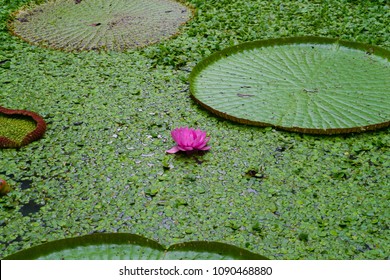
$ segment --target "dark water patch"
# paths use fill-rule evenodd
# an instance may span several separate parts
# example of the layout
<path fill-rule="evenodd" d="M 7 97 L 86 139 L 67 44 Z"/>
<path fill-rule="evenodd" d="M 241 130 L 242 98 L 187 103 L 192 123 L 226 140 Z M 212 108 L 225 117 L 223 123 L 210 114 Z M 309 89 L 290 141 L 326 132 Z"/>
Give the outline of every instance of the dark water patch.
<path fill-rule="evenodd" d="M 31 188 L 32 180 L 30 180 L 26 179 L 28 180 L 24 180 L 18 181 L 22 184 L 20 186 L 22 190 L 23 190 Z"/>
<path fill-rule="evenodd" d="M 23 216 L 28 216 L 26 215 L 33 214 L 39 212 L 42 205 L 36 203 L 35 201 L 31 200 L 28 203 L 23 205 L 19 211 L 21 212 Z"/>

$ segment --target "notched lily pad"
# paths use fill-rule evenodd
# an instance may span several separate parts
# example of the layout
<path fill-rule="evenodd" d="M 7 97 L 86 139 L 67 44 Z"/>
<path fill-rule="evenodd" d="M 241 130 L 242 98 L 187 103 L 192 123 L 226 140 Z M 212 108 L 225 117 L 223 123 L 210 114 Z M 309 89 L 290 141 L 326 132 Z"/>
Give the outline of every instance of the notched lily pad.
<path fill-rule="evenodd" d="M 221 260 L 225 259 L 238 260 L 261 260 L 268 259 L 263 256 L 251 252 L 232 245 L 216 242 L 198 241 L 182 243 L 173 245 L 167 248 L 154 241 L 141 236 L 127 233 L 99 233 L 90 235 L 53 241 L 24 250 L 8 256 L 4 259 L 12 260 L 23 259 L 50 259 L 59 260 L 63 259 L 80 260 L 177 260 Z"/>
<path fill-rule="evenodd" d="M 21 147 L 41 138 L 44 134 L 46 130 L 46 123 L 42 117 L 36 113 L 24 110 L 18 110 L 8 109 L 0 106 L 0 148 L 17 148 Z"/>
<path fill-rule="evenodd" d="M 85 0 L 77 2 L 68 0 L 52 0 L 40 5 L 21 9 L 14 14 L 14 18 L 9 27 L 13 34 L 32 44 L 37 44 L 41 46 L 70 51 L 75 51 L 101 49 L 121 51 L 130 48 L 142 47 L 172 36 L 178 32 L 179 27 L 192 17 L 192 9 L 172 0 L 108 0 L 104 1 L 98 0 Z"/>
<path fill-rule="evenodd" d="M 193 98 L 201 105 L 217 115 L 240 123 L 263 126 L 271 126 L 291 131 L 318 134 L 331 134 L 359 132 L 387 127 L 390 123 L 390 51 L 379 47 L 358 43 L 318 37 L 296 37 L 250 42 L 231 47 L 214 54 L 200 62 L 193 70 L 190 76 L 190 88 Z"/>

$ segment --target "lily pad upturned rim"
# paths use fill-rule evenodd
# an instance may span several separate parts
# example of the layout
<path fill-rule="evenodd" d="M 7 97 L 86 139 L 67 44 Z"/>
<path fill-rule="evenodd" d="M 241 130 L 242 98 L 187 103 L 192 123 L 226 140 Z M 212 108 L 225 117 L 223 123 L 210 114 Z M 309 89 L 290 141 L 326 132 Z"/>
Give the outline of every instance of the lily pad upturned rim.
<path fill-rule="evenodd" d="M 11 109 L 0 106 L 0 113 L 9 116 L 21 116 L 31 118 L 36 124 L 36 128 L 25 136 L 21 142 L 19 143 L 5 136 L 0 135 L 0 148 L 19 148 L 39 139 L 42 138 L 46 131 L 47 127 L 45 120 L 38 114 L 34 112 L 26 110 L 15 109 Z"/>
<path fill-rule="evenodd" d="M 166 247 L 155 241 L 136 234 L 126 233 L 95 233 L 76 237 L 68 238 L 52 241 L 23 250 L 7 256 L 3 260 L 35 260 L 49 255 L 53 253 L 57 253 L 64 250 L 70 250 L 82 247 L 97 245 L 136 245 L 153 249 L 158 251 L 165 252 L 164 257 L 167 252 L 186 252 L 190 251 L 197 252 L 202 252 L 218 254 L 231 257 L 236 260 L 269 260 L 266 257 L 232 245 L 219 242 L 207 241 L 195 241 L 179 243 Z"/>
<path fill-rule="evenodd" d="M 332 128 L 328 129 L 314 128 L 304 128 L 296 126 L 291 127 L 285 126 L 281 126 L 266 122 L 256 121 L 244 118 L 236 117 L 227 113 L 218 110 L 196 98 L 195 81 L 198 76 L 205 68 L 222 59 L 240 52 L 257 48 L 288 45 L 293 44 L 336 44 L 339 46 L 353 49 L 364 52 L 368 55 L 374 55 L 383 58 L 390 62 L 390 51 L 382 47 L 359 42 L 349 41 L 336 38 L 332 38 L 315 36 L 298 36 L 296 37 L 283 37 L 246 42 L 231 46 L 214 53 L 203 59 L 194 67 L 189 76 L 190 90 L 191 98 L 197 103 L 217 116 L 228 120 L 242 124 L 265 127 L 272 127 L 286 131 L 311 134 L 318 134 L 327 135 L 365 132 L 385 128 L 390 126 L 390 120 L 378 123 L 353 127 L 343 128 Z"/>

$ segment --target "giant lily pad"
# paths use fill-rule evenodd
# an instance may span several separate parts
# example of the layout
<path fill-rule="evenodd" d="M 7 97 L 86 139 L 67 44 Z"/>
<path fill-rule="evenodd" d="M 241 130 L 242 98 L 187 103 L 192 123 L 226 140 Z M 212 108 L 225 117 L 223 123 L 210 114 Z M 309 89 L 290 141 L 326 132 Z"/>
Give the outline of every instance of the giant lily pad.
<path fill-rule="evenodd" d="M 37 113 L 25 110 L 17 110 L 5 108 L 0 106 L 0 148 L 17 148 L 21 147 L 41 138 L 44 134 L 46 130 L 46 123 L 43 118 L 39 115 Z"/>
<path fill-rule="evenodd" d="M 217 115 L 240 123 L 264 126 L 271 126 L 291 131 L 319 134 L 329 134 L 357 132 L 386 127 L 390 124 L 390 51 L 380 47 L 334 39 L 315 37 L 296 37 L 250 42 L 231 47 L 214 54 L 200 62 L 193 70 L 190 76 L 190 87 L 193 98 L 203 106 Z"/>
<path fill-rule="evenodd" d="M 215 260 L 230 259 L 234 260 L 245 259 L 268 259 L 262 256 L 232 245 L 216 242 L 198 241 L 176 244 L 167 248 L 154 241 L 141 236 L 127 233 L 98 233 L 95 234 L 59 240 L 50 242 L 27 249 L 8 256 L 4 259 L 54 259 L 58 260 L 62 259 L 83 260 L 171 260 L 179 259 L 194 260 L 200 260 L 211 259 Z"/>
<path fill-rule="evenodd" d="M 14 34 L 31 43 L 58 49 L 69 50 L 89 50 L 94 49 L 123 50 L 129 48 L 136 48 L 160 41 L 177 33 L 179 26 L 189 20 L 192 15 L 191 9 L 173 0 L 94 0 L 49 0 L 43 4 L 33 7 L 21 9 L 14 14 L 14 20 L 10 23 L 10 28 Z"/>

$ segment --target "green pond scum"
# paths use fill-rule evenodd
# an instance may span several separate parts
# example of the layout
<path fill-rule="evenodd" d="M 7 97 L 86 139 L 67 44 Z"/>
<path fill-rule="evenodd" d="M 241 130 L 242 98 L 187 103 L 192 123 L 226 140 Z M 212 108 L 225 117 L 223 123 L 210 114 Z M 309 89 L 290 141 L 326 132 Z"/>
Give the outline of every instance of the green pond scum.
<path fill-rule="evenodd" d="M 188 77 L 195 65 L 210 54 L 230 46 L 249 41 L 290 36 L 320 36 L 366 43 L 390 49 L 390 4 L 389 0 L 369 1 L 336 0 L 324 1 L 241 0 L 233 1 L 209 1 L 191 0 L 183 3 L 194 8 L 194 17 L 181 27 L 177 36 L 137 50 L 65 52 L 33 46 L 10 34 L 7 24 L 16 10 L 27 4 L 46 2 L 26 0 L 0 0 L 0 106 L 23 109 L 39 113 L 48 125 L 43 138 L 19 149 L 0 149 L 0 178 L 8 183 L 13 190 L 0 198 L 0 258 L 46 242 L 93 233 L 132 233 L 154 240 L 164 246 L 190 241 L 215 241 L 234 245 L 271 259 L 389 259 L 390 245 L 389 223 L 390 145 L 389 127 L 372 132 L 330 136 L 310 135 L 239 124 L 218 118 L 195 103 L 190 97 Z M 211 151 L 201 154 L 165 154 L 174 144 L 169 131 L 184 126 L 205 130 L 210 138 Z"/>

